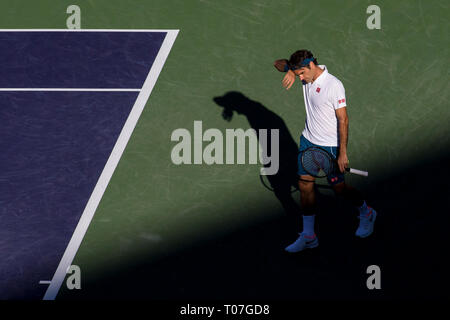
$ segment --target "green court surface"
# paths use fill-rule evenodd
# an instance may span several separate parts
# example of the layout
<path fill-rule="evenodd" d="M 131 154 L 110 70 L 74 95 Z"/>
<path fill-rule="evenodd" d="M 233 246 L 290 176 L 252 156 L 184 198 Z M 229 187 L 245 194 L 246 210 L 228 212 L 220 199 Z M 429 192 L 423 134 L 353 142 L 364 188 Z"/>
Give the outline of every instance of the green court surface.
<path fill-rule="evenodd" d="M 56 299 L 136 298 L 157 299 L 383 299 L 449 297 L 439 282 L 447 280 L 444 243 L 447 239 L 449 175 L 445 167 L 449 159 L 449 17 L 449 1 L 355 1 L 280 1 L 158 0 L 6 1 L 0 3 L 0 20 L 2 29 L 66 28 L 67 5 L 79 4 L 82 14 L 82 29 L 180 29 L 176 41 L 72 264 L 80 266 L 82 273 L 82 290 L 68 290 L 64 283 Z M 264 125 L 285 126 L 285 138 L 297 144 L 305 122 L 305 110 L 299 82 L 288 92 L 280 86 L 283 75 L 274 69 L 273 62 L 303 48 L 309 49 L 345 86 L 350 120 L 349 157 L 353 166 L 369 171 L 368 178 L 347 175 L 349 183 L 361 189 L 380 214 L 373 237 L 358 241 L 353 235 L 357 225 L 356 212 L 328 190 L 320 190 L 323 207 L 317 223 L 322 246 L 305 254 L 288 255 L 283 248 L 294 240 L 301 226 L 300 214 L 294 218 L 287 216 L 279 200 L 260 183 L 259 165 L 176 165 L 171 162 L 172 132 L 181 127 L 193 132 L 194 120 L 202 120 L 203 129 L 249 128 L 264 115 Z M 259 112 L 234 113 L 230 122 L 223 119 L 221 108 L 212 99 L 234 90 L 261 104 Z M 373 264 L 381 266 L 383 289 L 371 291 L 366 288 L 366 268 Z M 381 31 L 366 28 L 367 7 L 376 3 L 381 9 Z M 297 203 L 300 197 L 297 191 L 292 195 Z"/>

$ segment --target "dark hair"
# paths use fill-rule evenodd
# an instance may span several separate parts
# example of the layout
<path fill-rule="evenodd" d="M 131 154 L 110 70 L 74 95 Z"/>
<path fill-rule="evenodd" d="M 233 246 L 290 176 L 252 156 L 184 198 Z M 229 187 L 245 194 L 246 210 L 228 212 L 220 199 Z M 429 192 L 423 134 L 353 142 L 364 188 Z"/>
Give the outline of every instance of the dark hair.
<path fill-rule="evenodd" d="M 302 65 L 304 60 L 311 58 L 315 60 L 311 61 L 316 65 L 318 64 L 316 59 L 314 58 L 312 53 L 306 49 L 302 49 L 297 51 L 292 54 L 289 60 L 289 66 L 294 69 L 296 69 L 306 66 Z M 307 63 L 306 65 L 309 69 L 309 63 Z"/>

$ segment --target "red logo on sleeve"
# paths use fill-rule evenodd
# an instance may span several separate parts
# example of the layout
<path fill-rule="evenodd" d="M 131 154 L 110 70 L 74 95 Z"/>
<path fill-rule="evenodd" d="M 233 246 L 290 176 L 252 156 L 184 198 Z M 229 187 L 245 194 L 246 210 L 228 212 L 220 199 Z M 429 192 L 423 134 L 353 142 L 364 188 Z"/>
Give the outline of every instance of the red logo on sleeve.
<path fill-rule="evenodd" d="M 340 99 L 342 100 L 338 100 L 338 104 L 344 103 L 345 101 L 345 99 Z"/>
<path fill-rule="evenodd" d="M 316 90 L 317 93 L 319 93 L 321 89 L 319 86 Z"/>

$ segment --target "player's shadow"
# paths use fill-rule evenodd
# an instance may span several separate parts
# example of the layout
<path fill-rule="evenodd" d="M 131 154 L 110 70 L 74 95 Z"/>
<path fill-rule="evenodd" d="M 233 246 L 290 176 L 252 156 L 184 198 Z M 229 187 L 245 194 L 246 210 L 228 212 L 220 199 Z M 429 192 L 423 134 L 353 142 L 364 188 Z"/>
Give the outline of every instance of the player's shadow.
<path fill-rule="evenodd" d="M 267 129 L 267 150 L 262 150 L 271 157 L 270 150 L 272 150 L 270 138 L 271 134 L 271 129 L 279 129 L 279 169 L 277 173 L 273 175 L 267 175 L 264 179 L 269 182 L 271 188 L 287 213 L 291 216 L 298 217 L 300 210 L 292 195 L 292 190 L 296 189 L 298 184 L 297 167 L 298 147 L 291 135 L 283 119 L 260 103 L 250 99 L 240 92 L 232 91 L 222 96 L 214 97 L 213 100 L 216 104 L 223 108 L 222 116 L 227 121 L 231 121 L 233 117 L 234 112 L 246 116 L 250 125 L 256 132 L 259 142 L 260 136 L 259 129 Z M 264 166 L 269 167 L 270 163 Z"/>

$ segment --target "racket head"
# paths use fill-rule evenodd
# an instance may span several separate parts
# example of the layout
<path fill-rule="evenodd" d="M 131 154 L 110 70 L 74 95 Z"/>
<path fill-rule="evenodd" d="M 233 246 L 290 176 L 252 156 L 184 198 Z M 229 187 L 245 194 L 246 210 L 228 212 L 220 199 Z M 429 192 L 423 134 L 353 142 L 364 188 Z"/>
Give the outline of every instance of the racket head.
<path fill-rule="evenodd" d="M 301 151 L 301 164 L 305 171 L 312 176 L 318 178 L 326 177 L 335 172 L 336 169 L 335 164 L 335 160 L 333 156 L 327 151 L 319 147 L 313 146 Z"/>

